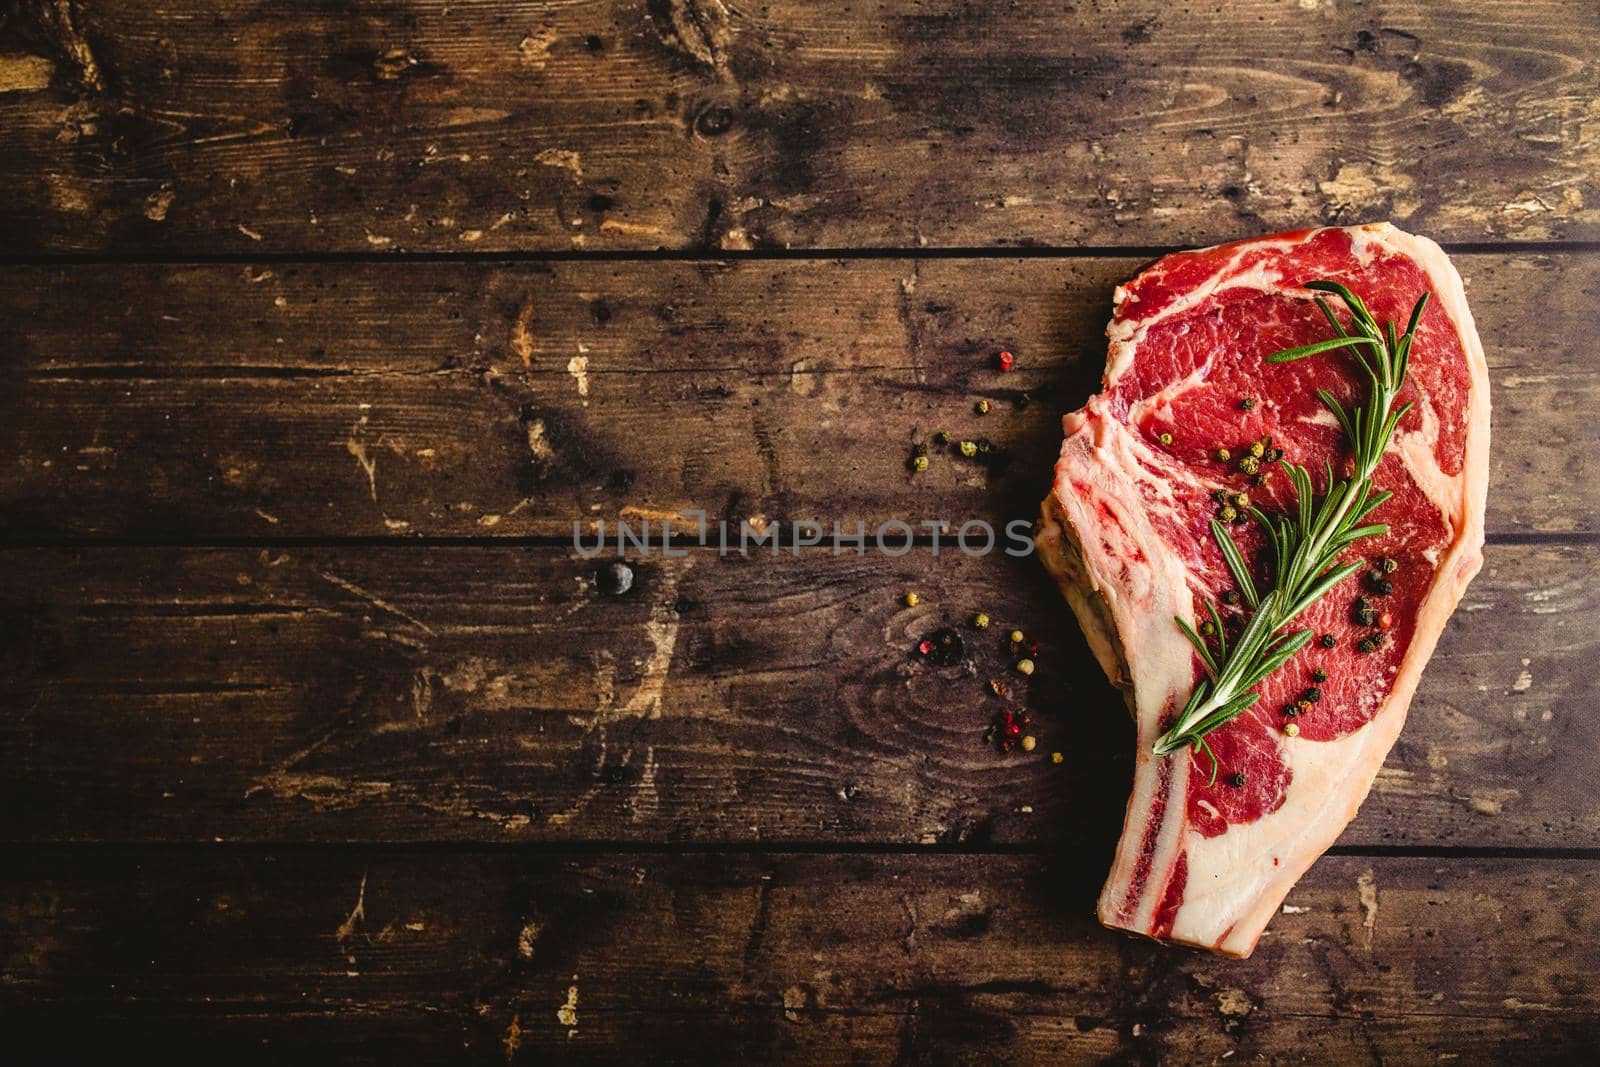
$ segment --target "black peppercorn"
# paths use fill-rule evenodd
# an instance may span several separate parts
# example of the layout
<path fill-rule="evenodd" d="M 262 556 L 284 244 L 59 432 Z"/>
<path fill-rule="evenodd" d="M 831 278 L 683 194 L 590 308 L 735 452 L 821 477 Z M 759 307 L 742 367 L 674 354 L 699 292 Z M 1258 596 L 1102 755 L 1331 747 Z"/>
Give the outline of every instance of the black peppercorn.
<path fill-rule="evenodd" d="M 1301 694 L 1301 700 L 1314 704 L 1319 702 L 1322 698 L 1322 693 L 1320 689 L 1316 687 L 1309 687 Z"/>
<path fill-rule="evenodd" d="M 1312 677 L 1315 682 L 1322 683 L 1327 681 L 1328 677 L 1327 671 L 1321 668 L 1317 668 L 1312 673 Z"/>
<path fill-rule="evenodd" d="M 599 591 L 607 595 L 621 595 L 630 591 L 634 578 L 633 569 L 624 562 L 617 561 L 602 567 L 595 573 L 594 580 Z"/>
<path fill-rule="evenodd" d="M 1224 604 L 1231 606 L 1237 605 L 1241 602 L 1241 597 L 1238 591 L 1234 589 L 1228 589 L 1223 593 L 1221 598 Z"/>
<path fill-rule="evenodd" d="M 1324 633 L 1319 640 L 1322 647 L 1331 649 L 1337 645 L 1337 638 L 1331 633 Z"/>
<path fill-rule="evenodd" d="M 1237 787 L 1241 787 L 1245 785 L 1246 781 L 1246 775 L 1242 772 L 1237 772 L 1231 776 L 1229 780 L 1232 786 Z"/>

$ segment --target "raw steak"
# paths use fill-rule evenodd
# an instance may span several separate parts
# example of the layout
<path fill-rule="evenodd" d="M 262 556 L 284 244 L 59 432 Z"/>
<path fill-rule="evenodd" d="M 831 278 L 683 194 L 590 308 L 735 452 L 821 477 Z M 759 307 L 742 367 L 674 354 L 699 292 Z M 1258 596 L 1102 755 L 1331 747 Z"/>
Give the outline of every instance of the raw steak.
<path fill-rule="evenodd" d="M 1138 757 L 1123 833 L 1097 910 L 1107 926 L 1245 957 L 1295 882 L 1352 819 L 1400 729 L 1419 678 L 1449 615 L 1480 566 L 1489 440 L 1489 395 L 1485 361 L 1457 272 L 1437 245 L 1384 224 L 1292 232 L 1164 257 L 1116 292 L 1102 392 L 1064 420 L 1065 438 L 1038 538 L 1040 555 L 1064 592 L 1105 672 L 1123 690 L 1137 726 Z M 1326 387 L 1348 405 L 1367 389 L 1353 358 L 1343 350 L 1288 364 L 1263 363 L 1272 352 L 1333 336 L 1303 283 L 1316 279 L 1340 281 L 1366 300 L 1378 322 L 1404 326 L 1421 292 L 1433 295 L 1421 321 L 1401 402 L 1413 400 L 1373 478 L 1394 495 L 1368 521 L 1388 523 L 1389 533 L 1356 543 L 1345 558 L 1394 559 L 1393 592 L 1372 602 L 1393 621 L 1378 650 L 1363 654 L 1352 608 L 1364 576 L 1348 578 L 1293 624 L 1337 639 L 1332 649 L 1315 640 L 1259 686 L 1260 701 L 1207 737 L 1220 765 L 1213 784 L 1205 755 L 1155 756 L 1151 745 L 1185 703 L 1203 668 L 1173 618 L 1205 618 L 1202 598 L 1217 600 L 1233 583 L 1207 523 L 1219 511 L 1213 490 L 1244 491 L 1269 514 L 1292 500 L 1286 476 L 1274 465 L 1264 486 L 1214 458 L 1218 445 L 1239 451 L 1266 435 L 1292 461 L 1318 472 L 1349 457 L 1343 433 L 1314 393 Z M 1317 668 L 1327 671 L 1320 700 L 1291 721 L 1282 714 L 1311 685 Z M 1247 560 L 1257 559 L 1261 531 L 1253 523 L 1231 527 Z M 1319 496 L 1327 479 L 1312 475 Z"/>

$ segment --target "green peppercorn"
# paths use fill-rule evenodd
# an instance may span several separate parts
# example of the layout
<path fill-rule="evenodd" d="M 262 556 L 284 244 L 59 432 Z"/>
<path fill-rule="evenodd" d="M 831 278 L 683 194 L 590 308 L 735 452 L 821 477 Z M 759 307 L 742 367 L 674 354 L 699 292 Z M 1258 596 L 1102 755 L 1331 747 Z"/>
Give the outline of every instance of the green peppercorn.
<path fill-rule="evenodd" d="M 1168 432 L 1163 432 L 1159 434 L 1158 439 L 1161 444 L 1165 446 L 1170 446 L 1173 442 L 1173 435 Z"/>
<path fill-rule="evenodd" d="M 975 403 L 974 408 L 975 412 L 980 415 L 987 415 L 991 409 L 990 401 L 986 399 L 980 399 Z"/>
<path fill-rule="evenodd" d="M 1223 505 L 1220 509 L 1217 516 L 1220 521 L 1224 523 L 1231 523 L 1237 516 L 1237 510 L 1231 505 Z"/>
<path fill-rule="evenodd" d="M 1261 461 L 1255 456 L 1246 455 L 1240 458 L 1238 462 L 1238 469 L 1243 473 L 1247 475 L 1255 475 L 1260 471 Z"/>
<path fill-rule="evenodd" d="M 1260 441 L 1252 443 L 1249 447 L 1249 452 L 1251 456 L 1258 459 L 1264 456 L 1266 449 L 1266 445 Z"/>
<path fill-rule="evenodd" d="M 915 607 L 920 601 L 919 594 L 913 591 L 909 591 L 904 594 L 904 602 L 907 607 Z"/>
<path fill-rule="evenodd" d="M 976 442 L 969 440 L 962 440 L 959 445 L 959 450 L 964 457 L 972 457 L 977 454 L 978 448 Z"/>
<path fill-rule="evenodd" d="M 990 618 L 986 613 L 978 612 L 973 616 L 972 623 L 975 628 L 982 629 L 987 629 L 990 624 Z"/>
<path fill-rule="evenodd" d="M 928 456 L 924 454 L 913 456 L 911 463 L 913 471 L 919 473 L 926 472 L 929 467 L 929 460 Z"/>
<path fill-rule="evenodd" d="M 1021 644 L 1025 639 L 1022 631 L 1013 629 L 1008 636 L 1009 640 L 1014 644 Z"/>
<path fill-rule="evenodd" d="M 1215 634 L 1216 630 L 1215 626 L 1211 621 L 1207 620 L 1200 623 L 1199 632 L 1206 636 L 1211 636 Z"/>
<path fill-rule="evenodd" d="M 1028 658 L 1022 658 L 1016 664 L 1016 670 L 1023 675 L 1030 675 L 1034 673 L 1035 665 L 1032 659 Z"/>
<path fill-rule="evenodd" d="M 1248 507 L 1250 503 L 1249 495 L 1243 492 L 1236 494 L 1233 498 L 1233 502 L 1238 508 L 1242 509 Z"/>
<path fill-rule="evenodd" d="M 1227 463 L 1231 458 L 1231 453 L 1227 448 L 1218 446 L 1215 451 L 1215 456 L 1218 462 Z"/>

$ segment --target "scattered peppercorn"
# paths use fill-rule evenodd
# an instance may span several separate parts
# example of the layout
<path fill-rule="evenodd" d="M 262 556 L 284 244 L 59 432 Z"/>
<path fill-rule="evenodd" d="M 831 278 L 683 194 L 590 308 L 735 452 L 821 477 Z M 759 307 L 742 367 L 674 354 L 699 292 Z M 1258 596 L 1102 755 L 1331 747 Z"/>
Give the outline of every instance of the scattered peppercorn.
<path fill-rule="evenodd" d="M 1056 752 L 1052 752 L 1050 757 L 1052 764 L 1060 765 L 1064 762 L 1064 754 L 1058 751 Z"/>
<path fill-rule="evenodd" d="M 1320 643 L 1323 648 L 1330 649 L 1336 646 L 1338 640 L 1333 633 L 1323 633 L 1320 639 Z"/>
<path fill-rule="evenodd" d="M 912 457 L 911 464 L 911 469 L 917 473 L 922 473 L 927 471 L 929 467 L 929 457 L 923 453 Z"/>
<path fill-rule="evenodd" d="M 1284 734 L 1290 737 L 1295 737 L 1299 735 L 1300 729 L 1296 723 L 1290 722 L 1283 727 Z"/>
<path fill-rule="evenodd" d="M 1236 772 L 1229 779 L 1230 784 L 1235 787 L 1243 787 L 1246 782 L 1246 775 L 1242 772 Z"/>
<path fill-rule="evenodd" d="M 934 646 L 932 641 L 928 639 L 924 639 L 917 646 L 919 654 L 928 655 L 932 650 Z"/>
<path fill-rule="evenodd" d="M 929 660 L 939 666 L 953 666 L 961 661 L 964 651 L 964 644 L 959 634 L 945 627 L 932 635 L 933 646 Z"/>
<path fill-rule="evenodd" d="M 1014 629 L 1009 633 L 1008 638 L 1013 644 L 1021 644 L 1025 639 L 1022 631 Z"/>
<path fill-rule="evenodd" d="M 1233 502 L 1238 508 L 1242 509 L 1248 507 L 1250 503 L 1250 499 L 1248 494 L 1242 492 L 1237 494 L 1233 498 Z"/>
<path fill-rule="evenodd" d="M 1386 611 L 1381 613 L 1378 618 L 1378 626 L 1383 630 L 1389 630 L 1393 624 L 1393 617 L 1392 613 Z"/>
<path fill-rule="evenodd" d="M 1173 435 L 1168 432 L 1163 432 L 1158 435 L 1158 439 L 1163 446 L 1170 446 L 1173 442 Z"/>
<path fill-rule="evenodd" d="M 1299 708 L 1293 704 L 1287 704 L 1282 710 L 1282 714 L 1288 718 L 1296 718 L 1299 714 Z"/>
<path fill-rule="evenodd" d="M 1232 522 L 1237 518 L 1238 514 L 1237 510 L 1231 505 L 1223 505 L 1218 512 L 1217 517 L 1221 522 L 1226 523 Z"/>
<path fill-rule="evenodd" d="M 1265 486 L 1268 482 L 1269 478 L 1267 473 L 1263 471 L 1254 476 L 1252 480 L 1254 485 L 1261 486 Z"/>
<path fill-rule="evenodd" d="M 904 594 L 904 602 L 907 607 L 915 607 L 920 601 L 920 595 L 913 591 L 909 591 Z"/>
<path fill-rule="evenodd" d="M 1378 644 L 1369 636 L 1359 641 L 1356 647 L 1360 653 L 1369 654 L 1377 650 Z"/>
<path fill-rule="evenodd" d="M 1364 596 L 1358 596 L 1353 603 L 1351 618 L 1357 625 L 1366 626 L 1373 626 L 1376 621 L 1376 612 L 1368 598 Z"/>
<path fill-rule="evenodd" d="M 1379 568 L 1386 574 L 1391 574 L 1397 571 L 1399 567 L 1398 561 L 1390 557 L 1382 557 L 1379 561 Z"/>
<path fill-rule="evenodd" d="M 1227 463 L 1231 458 L 1231 453 L 1227 448 L 1218 446 L 1215 451 L 1215 456 L 1218 462 Z"/>
<path fill-rule="evenodd" d="M 1240 458 L 1238 462 L 1238 469 L 1243 473 L 1247 475 L 1255 475 L 1259 473 L 1261 465 L 1261 461 L 1258 457 L 1251 455 L 1247 455 Z"/>
<path fill-rule="evenodd" d="M 1281 460 L 1284 454 L 1282 449 L 1274 447 L 1268 450 L 1265 458 L 1268 463 L 1275 463 Z"/>
<path fill-rule="evenodd" d="M 1000 351 L 996 358 L 997 364 L 1000 370 L 1004 372 L 1009 372 L 1015 367 L 1015 357 L 1013 353 L 1009 351 Z"/>
<path fill-rule="evenodd" d="M 626 563 L 618 561 L 601 568 L 595 575 L 596 586 L 603 594 L 615 596 L 627 593 L 633 584 L 634 572 Z"/>
<path fill-rule="evenodd" d="M 1027 735 L 1021 739 L 1021 746 L 1024 752 L 1030 752 L 1034 750 L 1037 744 L 1035 736 Z"/>
<path fill-rule="evenodd" d="M 978 449 L 976 442 L 969 440 L 962 440 L 959 445 L 960 453 L 965 457 L 971 457 L 976 455 Z"/>
<path fill-rule="evenodd" d="M 1249 453 L 1251 457 L 1259 459 L 1265 455 L 1266 449 L 1265 443 L 1261 441 L 1253 442 L 1249 447 Z"/>
<path fill-rule="evenodd" d="M 1372 584 L 1373 589 L 1378 595 L 1385 596 L 1392 595 L 1394 588 L 1392 581 L 1386 579 L 1380 579 Z"/>
<path fill-rule="evenodd" d="M 1314 704 L 1319 702 L 1322 698 L 1322 691 L 1316 687 L 1309 687 L 1301 695 L 1301 700 Z"/>
<path fill-rule="evenodd" d="M 1201 634 L 1208 636 L 1214 635 L 1216 628 L 1212 621 L 1206 620 L 1201 623 L 1199 629 Z"/>
<path fill-rule="evenodd" d="M 975 403 L 974 408 L 975 412 L 980 415 L 988 414 L 991 409 L 990 401 L 986 399 L 980 399 Z"/>
<path fill-rule="evenodd" d="M 1327 671 L 1321 668 L 1315 668 L 1312 673 L 1312 677 L 1315 682 L 1322 683 L 1328 681 L 1328 676 Z"/>
<path fill-rule="evenodd" d="M 1258 401 L 1253 397 L 1245 397 L 1240 402 L 1240 408 L 1245 411 L 1252 411 L 1256 406 Z"/>
<path fill-rule="evenodd" d="M 939 444 L 947 445 L 952 441 L 952 435 L 947 431 L 940 431 L 935 434 L 934 440 Z"/>
<path fill-rule="evenodd" d="M 986 438 L 981 438 L 976 441 L 976 445 L 979 452 L 985 454 L 989 453 L 993 447 L 991 442 Z"/>
<path fill-rule="evenodd" d="M 1312 710 L 1313 706 L 1313 702 L 1302 698 L 1296 702 L 1297 709 L 1302 712 L 1308 712 Z"/>
<path fill-rule="evenodd" d="M 1023 675 L 1030 675 L 1034 673 L 1035 665 L 1032 659 L 1026 658 L 1022 658 L 1016 664 L 1016 670 Z"/>
<path fill-rule="evenodd" d="M 986 613 L 978 612 L 972 617 L 972 625 L 978 629 L 987 629 L 990 624 L 990 618 Z"/>
<path fill-rule="evenodd" d="M 1238 591 L 1230 588 L 1223 593 L 1221 598 L 1223 603 L 1232 606 L 1237 605 L 1241 602 L 1241 597 Z"/>

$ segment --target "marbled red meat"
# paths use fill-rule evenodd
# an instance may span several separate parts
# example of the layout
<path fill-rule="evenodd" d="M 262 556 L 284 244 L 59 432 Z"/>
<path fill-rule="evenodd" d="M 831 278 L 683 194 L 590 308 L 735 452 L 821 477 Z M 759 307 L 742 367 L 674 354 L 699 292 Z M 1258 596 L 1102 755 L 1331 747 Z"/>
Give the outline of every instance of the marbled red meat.
<path fill-rule="evenodd" d="M 1041 525 L 1039 551 L 1078 616 L 1103 669 L 1125 691 L 1138 728 L 1139 755 L 1123 836 L 1099 906 L 1101 920 L 1114 927 L 1239 955 L 1247 955 L 1289 889 L 1352 818 L 1399 731 L 1418 678 L 1451 611 L 1480 566 L 1490 407 L 1485 362 L 1458 275 L 1437 245 L 1384 224 L 1292 232 L 1165 257 L 1117 291 L 1103 390 L 1064 421 L 1065 439 Z M 1196 620 L 1233 582 L 1209 530 L 1214 490 L 1242 491 L 1267 512 L 1289 504 L 1287 478 L 1274 467 L 1258 486 L 1215 457 L 1219 445 L 1235 453 L 1266 436 L 1292 461 L 1317 472 L 1349 462 L 1344 435 L 1315 392 L 1327 388 L 1347 404 L 1365 394 L 1364 380 L 1350 357 L 1336 353 L 1281 366 L 1263 362 L 1270 353 L 1331 336 L 1305 281 L 1340 281 L 1365 299 L 1377 319 L 1403 325 L 1423 291 L 1433 295 L 1419 328 L 1401 401 L 1412 403 L 1373 479 L 1394 495 L 1371 516 L 1389 532 L 1358 543 L 1346 558 L 1393 559 L 1392 590 L 1372 602 L 1391 622 L 1376 652 L 1358 652 L 1358 641 L 1373 631 L 1350 617 L 1363 577 L 1350 578 L 1295 622 L 1337 639 L 1332 649 L 1314 641 L 1260 685 L 1257 704 L 1207 737 L 1220 767 L 1214 783 L 1204 755 L 1155 756 L 1150 748 L 1201 677 L 1201 666 L 1173 619 Z M 1299 736 L 1285 736 L 1283 710 L 1314 685 L 1321 698 L 1295 718 Z M 1260 531 L 1249 524 L 1232 527 L 1247 559 L 1257 558 Z"/>

